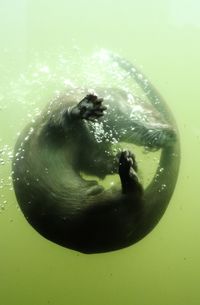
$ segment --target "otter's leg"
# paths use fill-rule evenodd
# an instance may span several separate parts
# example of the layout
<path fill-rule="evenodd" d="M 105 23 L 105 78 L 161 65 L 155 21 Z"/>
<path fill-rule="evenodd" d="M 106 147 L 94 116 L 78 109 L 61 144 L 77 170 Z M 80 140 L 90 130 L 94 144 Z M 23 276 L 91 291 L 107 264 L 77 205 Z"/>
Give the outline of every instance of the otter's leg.
<path fill-rule="evenodd" d="M 119 174 L 121 181 L 122 188 L 122 192 L 123 194 L 134 193 L 140 195 L 142 195 L 143 191 L 143 188 L 138 179 L 137 170 L 137 166 L 135 158 L 133 154 L 129 151 L 123 151 L 120 156 L 119 161 Z"/>
<path fill-rule="evenodd" d="M 68 111 L 69 114 L 71 118 L 76 119 L 84 119 L 90 121 L 94 121 L 98 119 L 104 115 L 103 111 L 107 108 L 101 104 L 103 103 L 103 98 L 98 98 L 95 94 L 89 94 L 83 98 L 79 103 Z M 91 161 L 93 161 L 92 155 L 92 150 L 94 143 L 90 141 L 90 136 L 88 139 L 88 136 L 86 140 L 87 145 L 86 150 L 87 148 L 86 154 L 84 153 L 84 149 L 82 149 L 81 154 L 81 162 L 83 166 L 83 158 L 86 162 L 86 172 L 91 163 Z M 94 196 L 104 191 L 104 188 L 98 184 L 91 186 L 87 189 L 86 194 L 88 196 Z"/>
<path fill-rule="evenodd" d="M 143 188 L 140 182 L 139 181 L 137 173 L 137 164 L 135 158 L 135 156 L 129 151 L 124 151 L 120 154 L 119 161 L 119 174 L 121 182 L 122 188 L 122 193 L 124 194 L 128 194 L 132 193 L 136 196 L 134 197 L 139 197 L 141 198 L 143 194 Z M 102 192 L 104 189 L 102 186 L 96 185 L 88 189 L 87 194 L 88 195 L 96 195 Z"/>
<path fill-rule="evenodd" d="M 69 113 L 72 118 L 77 118 L 84 119 L 90 121 L 94 121 L 104 115 L 103 111 L 106 110 L 106 107 L 102 105 L 103 100 L 102 98 L 98 98 L 96 95 L 92 94 L 89 94 L 81 100 L 78 104 L 69 110 Z"/>
<path fill-rule="evenodd" d="M 95 175 L 103 179 L 106 175 L 110 174 L 117 173 L 116 159 L 115 156 L 108 153 L 110 146 L 108 143 L 102 143 L 98 145 L 92 136 L 88 134 L 89 130 L 85 129 L 86 133 L 82 137 L 83 141 L 83 145 L 81 150 L 81 154 L 80 158 L 81 162 L 79 165 L 80 168 L 88 174 Z M 96 121 L 105 114 L 103 113 L 107 108 L 103 104 L 103 99 L 96 96 L 97 95 L 89 94 L 83 98 L 76 106 L 68 110 L 70 117 L 76 119 L 84 119 L 88 121 Z"/>

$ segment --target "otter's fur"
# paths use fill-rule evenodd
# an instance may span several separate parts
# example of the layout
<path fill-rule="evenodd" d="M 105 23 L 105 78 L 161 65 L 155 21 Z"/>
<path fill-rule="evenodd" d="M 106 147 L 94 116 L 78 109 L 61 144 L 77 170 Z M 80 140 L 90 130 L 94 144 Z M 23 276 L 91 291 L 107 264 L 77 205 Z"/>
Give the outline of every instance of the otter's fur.
<path fill-rule="evenodd" d="M 34 124 L 27 126 L 18 139 L 15 148 L 15 157 L 13 161 L 13 183 L 18 202 L 28 222 L 41 234 L 48 239 L 63 246 L 85 253 L 107 252 L 129 246 L 142 238 L 152 230 L 160 219 L 165 211 L 172 195 L 177 181 L 180 158 L 178 131 L 171 113 L 160 95 L 146 79 L 144 83 L 138 75 L 139 71 L 128 62 L 115 55 L 110 54 L 111 58 L 130 74 L 140 85 L 145 92 L 150 102 L 150 106 L 157 115 L 155 122 L 146 120 L 140 121 L 133 110 L 133 104 L 123 105 L 122 101 L 127 98 L 126 93 L 116 88 L 98 89 L 94 92 L 105 99 L 104 104 L 109 99 L 109 108 L 103 117 L 105 108 L 102 104 L 102 100 L 90 95 L 81 101 L 88 91 L 77 89 L 71 94 L 66 94 L 49 104 L 40 117 Z M 118 162 L 111 152 L 111 144 L 102 136 L 99 142 L 95 135 L 93 118 L 103 122 L 104 134 L 112 134 L 119 141 L 133 143 L 155 149 L 161 149 L 161 158 L 155 175 L 151 183 L 144 191 L 137 177 L 137 168 L 135 158 L 130 152 L 122 152 Z M 108 174 L 119 173 L 121 181 L 117 188 L 106 190 L 95 181 L 87 181 L 81 177 L 81 172 L 102 178 Z M 95 106 L 96 112 L 87 109 L 87 102 L 91 107 L 90 99 Z M 130 111 L 134 113 L 130 122 Z"/>

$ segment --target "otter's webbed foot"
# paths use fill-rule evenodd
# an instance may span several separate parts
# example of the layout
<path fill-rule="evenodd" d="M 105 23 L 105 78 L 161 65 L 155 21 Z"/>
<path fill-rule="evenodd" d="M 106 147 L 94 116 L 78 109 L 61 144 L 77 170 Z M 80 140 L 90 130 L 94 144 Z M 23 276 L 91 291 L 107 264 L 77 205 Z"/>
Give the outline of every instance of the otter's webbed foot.
<path fill-rule="evenodd" d="M 143 190 L 142 186 L 140 183 L 138 179 L 137 170 L 137 166 L 136 162 L 135 157 L 130 151 L 123 151 L 120 156 L 119 159 L 119 174 L 121 181 L 122 189 L 122 193 L 126 194 L 131 193 L 135 193 L 142 194 Z"/>
<path fill-rule="evenodd" d="M 73 107 L 70 112 L 70 114 L 72 117 L 76 117 L 81 119 L 85 119 L 90 121 L 94 121 L 104 115 L 103 110 L 104 112 L 107 108 L 106 107 L 102 105 L 103 100 L 102 98 L 98 98 L 96 95 L 92 94 L 88 94 L 87 96 L 83 98 L 84 99 L 80 101 L 77 106 Z"/>

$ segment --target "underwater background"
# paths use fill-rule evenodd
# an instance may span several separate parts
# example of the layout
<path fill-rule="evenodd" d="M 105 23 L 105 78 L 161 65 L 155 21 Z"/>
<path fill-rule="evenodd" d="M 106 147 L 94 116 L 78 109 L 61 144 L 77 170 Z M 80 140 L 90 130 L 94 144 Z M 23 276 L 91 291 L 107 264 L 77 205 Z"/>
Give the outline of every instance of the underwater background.
<path fill-rule="evenodd" d="M 0 35 L 1 39 L 0 58 L 0 69 L 1 73 L 0 88 L 0 305 L 42 305 L 46 304 L 59 305 L 123 305 L 196 305 L 200 304 L 199 284 L 200 280 L 200 188 L 199 183 L 200 115 L 200 17 L 200 3 L 196 0 L 135 1 L 85 0 L 72 1 L 22 0 L 0 1 Z M 90 59 L 91 54 L 102 48 L 118 53 L 139 66 L 163 96 L 172 110 L 179 128 L 182 148 L 180 174 L 174 195 L 165 214 L 154 230 L 140 242 L 126 249 L 104 254 L 87 255 L 63 248 L 41 237 L 27 222 L 18 207 L 12 187 L 11 170 L 11 163 L 14 145 L 19 133 L 27 123 L 35 118 L 50 99 L 68 86 L 83 82 L 87 84 L 92 79 L 98 84 L 107 81 L 101 78 L 97 79 L 98 69 Z"/>

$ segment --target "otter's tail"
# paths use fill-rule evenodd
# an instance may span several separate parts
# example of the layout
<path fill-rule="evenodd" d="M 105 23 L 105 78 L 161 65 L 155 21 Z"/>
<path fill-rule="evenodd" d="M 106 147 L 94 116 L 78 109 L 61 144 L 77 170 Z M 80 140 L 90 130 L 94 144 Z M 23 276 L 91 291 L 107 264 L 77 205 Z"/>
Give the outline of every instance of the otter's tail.
<path fill-rule="evenodd" d="M 162 97 L 156 89 L 144 75 L 141 71 L 128 61 L 113 53 L 108 53 L 109 57 L 115 62 L 133 78 L 142 89 L 152 105 L 163 115 L 166 120 L 173 128 L 176 134 L 175 140 L 171 144 L 170 146 L 164 147 L 162 148 L 160 160 L 157 170 L 151 182 L 145 191 L 144 198 L 146 207 L 145 210 L 146 215 L 143 219 L 143 235 L 153 228 L 157 223 L 164 213 L 173 194 L 176 184 L 178 176 L 180 163 L 180 143 L 178 133 L 178 129 L 174 118 L 169 108 L 166 103 Z"/>

